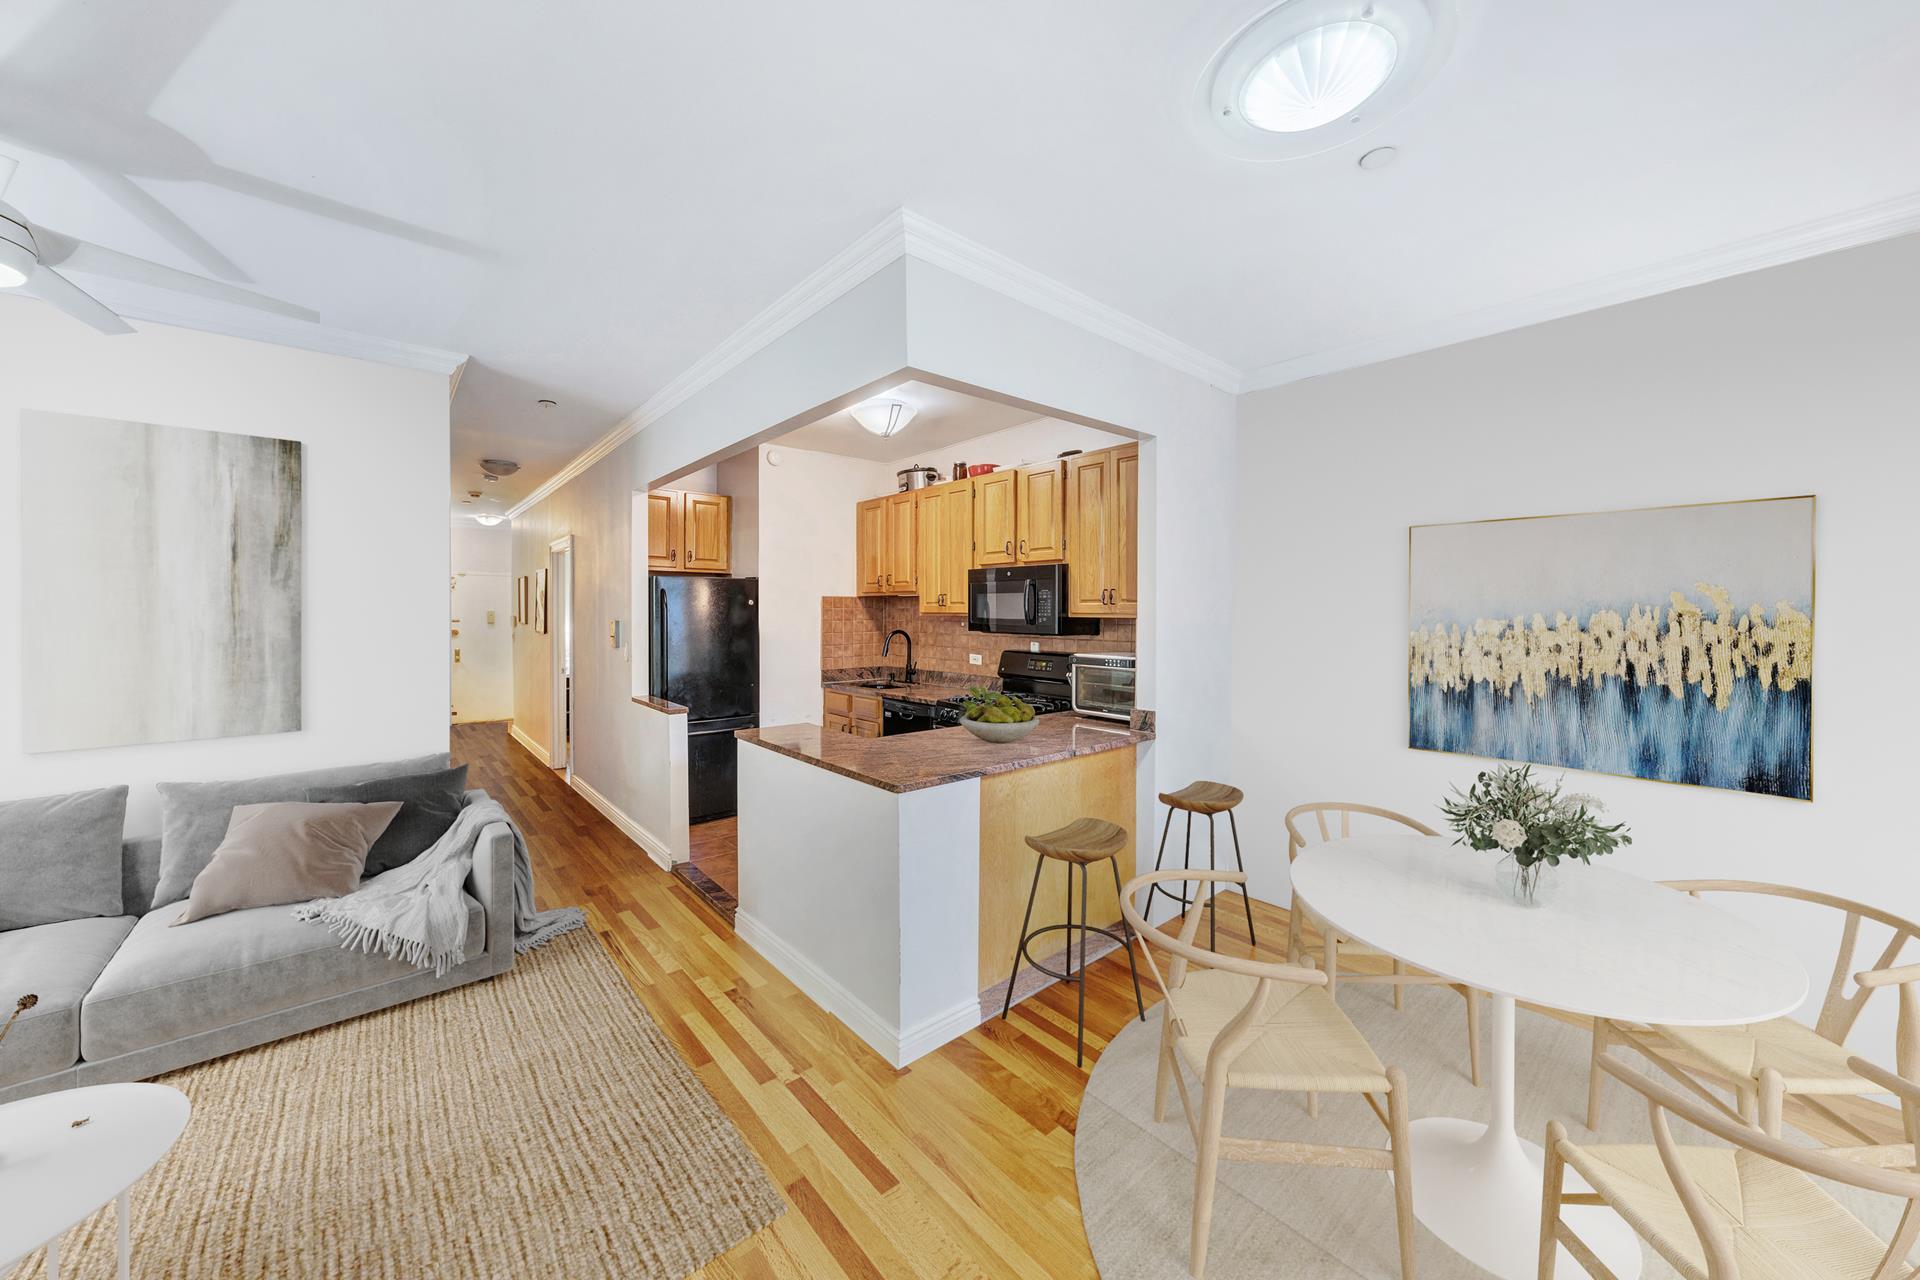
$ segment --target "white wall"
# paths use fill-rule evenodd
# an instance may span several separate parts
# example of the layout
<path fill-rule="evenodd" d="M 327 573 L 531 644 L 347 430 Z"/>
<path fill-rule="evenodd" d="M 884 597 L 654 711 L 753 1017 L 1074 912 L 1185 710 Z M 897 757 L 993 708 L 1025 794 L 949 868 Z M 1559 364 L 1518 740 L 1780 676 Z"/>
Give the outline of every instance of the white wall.
<path fill-rule="evenodd" d="M 1814 493 L 1818 499 L 1813 803 L 1576 773 L 1578 789 L 1601 796 L 1636 836 L 1615 865 L 1651 877 L 1729 876 L 1810 885 L 1920 917 L 1920 866 L 1909 830 L 1916 714 L 1910 647 L 1920 625 L 1914 566 L 1920 531 L 1913 493 L 1920 457 L 1913 412 L 1920 401 L 1920 237 L 1807 261 L 1243 398 L 1241 409 L 1234 645 L 1234 767 L 1248 793 L 1240 830 L 1255 853 L 1257 894 L 1284 902 L 1283 809 L 1309 799 L 1367 800 L 1435 821 L 1435 803 L 1483 763 L 1477 759 L 1410 751 L 1406 745 L 1407 528 L 1408 524 Z M 1818 991 L 1824 988 L 1840 920 L 1756 913 L 1774 925 L 1809 924 L 1800 939 Z M 1885 1000 L 1855 1043 L 1882 1048 L 1892 1012 Z"/>
<path fill-rule="evenodd" d="M 480 526 L 456 517 L 452 525 L 450 555 L 452 570 L 456 573 L 487 573 L 508 574 L 511 567 L 511 529 L 505 524 L 490 527 Z"/>
<path fill-rule="evenodd" d="M 821 597 L 853 595 L 857 589 L 855 506 L 894 487 L 893 465 L 777 445 L 758 446 L 760 513 L 761 724 L 820 722 Z"/>
<path fill-rule="evenodd" d="M 155 781 L 222 778 L 416 755 L 447 747 L 449 530 L 445 502 L 449 444 L 449 387 L 444 376 L 156 325 L 127 336 L 99 336 L 29 298 L 0 296 L 0 600 L 17 601 L 20 590 L 20 410 L 38 409 L 304 441 L 304 562 L 303 729 L 289 734 L 32 755 L 23 753 L 20 717 L 21 627 L 49 624 L 8 609 L 0 626 L 0 799 L 123 783 L 132 785 L 127 829 L 135 835 L 159 830 Z"/>

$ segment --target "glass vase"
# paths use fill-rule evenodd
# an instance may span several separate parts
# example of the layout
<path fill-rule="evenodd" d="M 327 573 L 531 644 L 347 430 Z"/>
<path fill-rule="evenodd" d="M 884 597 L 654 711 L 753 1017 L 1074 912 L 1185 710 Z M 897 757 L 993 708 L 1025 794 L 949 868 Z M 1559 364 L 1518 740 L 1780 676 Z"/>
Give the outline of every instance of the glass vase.
<path fill-rule="evenodd" d="M 1495 870 L 1496 879 L 1503 891 L 1516 903 L 1525 907 L 1538 907 L 1549 901 L 1558 881 L 1550 874 L 1551 868 L 1546 861 L 1538 861 L 1523 865 L 1510 853 L 1498 861 Z"/>

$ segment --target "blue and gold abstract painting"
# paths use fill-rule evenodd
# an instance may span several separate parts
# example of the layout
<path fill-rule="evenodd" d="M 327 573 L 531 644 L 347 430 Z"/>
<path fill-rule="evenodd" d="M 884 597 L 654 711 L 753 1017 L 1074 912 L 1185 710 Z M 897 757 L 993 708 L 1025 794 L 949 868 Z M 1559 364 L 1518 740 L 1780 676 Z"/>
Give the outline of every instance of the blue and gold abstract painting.
<path fill-rule="evenodd" d="M 1409 745 L 1414 747 L 1811 800 L 1811 756 L 1815 499 L 1806 496 L 1598 513 L 1414 526 L 1409 531 Z"/>

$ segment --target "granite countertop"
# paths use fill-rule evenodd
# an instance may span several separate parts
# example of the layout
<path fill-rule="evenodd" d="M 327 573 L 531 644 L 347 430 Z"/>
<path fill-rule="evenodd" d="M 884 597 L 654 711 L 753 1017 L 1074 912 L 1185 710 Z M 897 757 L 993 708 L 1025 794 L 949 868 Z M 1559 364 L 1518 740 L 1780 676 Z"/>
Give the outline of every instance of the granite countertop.
<path fill-rule="evenodd" d="M 685 706 L 662 699 L 650 696 L 633 695 L 631 700 L 634 704 L 647 707 L 658 712 L 670 715 L 684 715 L 689 714 L 689 709 Z"/>
<path fill-rule="evenodd" d="M 797 724 L 736 731 L 736 738 L 890 792 L 903 793 L 1136 745 L 1152 740 L 1154 733 L 1131 729 L 1121 722 L 1060 712 L 1039 716 L 1034 730 L 1018 743 L 989 744 L 958 726 L 879 738 L 862 738 L 840 733 L 825 733 L 819 725 Z"/>
<path fill-rule="evenodd" d="M 898 679 L 902 669 L 893 667 L 875 667 L 824 671 L 822 675 L 822 690 L 924 703 L 939 703 L 977 687 L 998 687 L 1000 682 L 994 675 L 967 676 L 937 671 L 916 671 L 914 683 L 895 688 L 877 689 L 863 687 L 861 682 L 876 679 Z"/>

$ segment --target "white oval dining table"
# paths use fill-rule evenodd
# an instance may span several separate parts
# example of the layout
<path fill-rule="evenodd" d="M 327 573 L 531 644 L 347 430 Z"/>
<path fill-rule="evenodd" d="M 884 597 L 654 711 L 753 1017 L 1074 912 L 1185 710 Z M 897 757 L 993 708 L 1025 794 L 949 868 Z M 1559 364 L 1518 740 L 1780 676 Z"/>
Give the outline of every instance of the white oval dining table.
<path fill-rule="evenodd" d="M 1502 1280 L 1531 1280 L 1537 1273 L 1543 1149 L 1519 1136 L 1514 1121 L 1516 1000 L 1567 1012 L 1649 1024 L 1712 1026 L 1761 1021 L 1793 1012 L 1809 994 L 1808 973 L 1791 951 L 1747 923 L 1686 894 L 1602 865 L 1564 864 L 1545 873 L 1559 880 L 1543 905 L 1528 907 L 1513 901 L 1495 882 L 1500 853 L 1469 850 L 1444 837 L 1385 835 L 1338 839 L 1302 853 L 1292 865 L 1293 898 L 1341 935 L 1490 996 L 1486 1120 L 1429 1117 L 1410 1126 L 1415 1216 L 1454 1250 Z M 1602 1207 L 1567 1209 L 1567 1220 L 1621 1280 L 1633 1280 L 1641 1270 L 1640 1243 L 1625 1222 Z"/>
<path fill-rule="evenodd" d="M 172 1087 L 147 1083 L 118 1083 L 75 1088 L 0 1105 L 0 1274 L 10 1274 L 13 1263 L 45 1244 L 47 1280 L 59 1280 L 61 1235 L 109 1201 L 117 1202 L 116 1264 L 119 1280 L 130 1276 L 130 1188 L 173 1147 L 192 1114 L 187 1096 Z"/>

